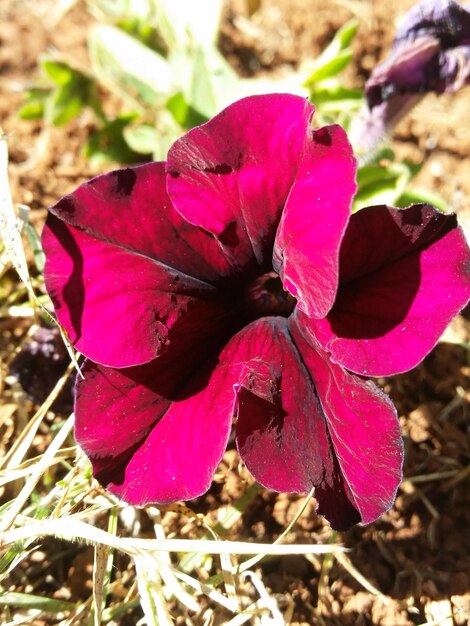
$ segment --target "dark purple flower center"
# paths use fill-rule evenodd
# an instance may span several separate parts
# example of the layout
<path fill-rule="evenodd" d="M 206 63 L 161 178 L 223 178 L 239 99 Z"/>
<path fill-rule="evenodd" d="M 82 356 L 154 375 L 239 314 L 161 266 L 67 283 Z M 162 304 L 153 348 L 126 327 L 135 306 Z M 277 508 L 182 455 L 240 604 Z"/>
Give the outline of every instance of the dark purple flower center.
<path fill-rule="evenodd" d="M 284 290 L 279 276 L 276 272 L 272 271 L 260 276 L 251 281 L 245 288 L 243 292 L 243 309 L 251 319 L 255 319 L 266 316 L 276 316 L 289 317 L 295 308 L 296 302 L 295 298 L 290 294 Z"/>

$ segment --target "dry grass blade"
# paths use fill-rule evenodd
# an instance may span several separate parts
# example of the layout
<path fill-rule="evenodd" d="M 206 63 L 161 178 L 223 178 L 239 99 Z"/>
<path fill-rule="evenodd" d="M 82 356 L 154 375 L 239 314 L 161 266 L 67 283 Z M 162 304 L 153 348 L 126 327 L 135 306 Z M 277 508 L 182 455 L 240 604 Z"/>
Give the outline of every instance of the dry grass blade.
<path fill-rule="evenodd" d="M 247 622 L 252 618 L 255 613 L 257 609 L 257 603 L 253 603 L 242 612 L 224 624 L 224 626 L 241 626 Z"/>
<path fill-rule="evenodd" d="M 20 626 L 28 624 L 33 624 L 36 619 L 36 616 L 28 616 L 28 617 L 16 619 L 16 618 L 12 621 L 5 623 L 4 626 Z"/>
<path fill-rule="evenodd" d="M 10 530 L 0 533 L 0 541 L 3 546 L 29 538 L 48 536 L 55 536 L 72 541 L 80 539 L 93 544 L 102 543 L 123 551 L 130 556 L 139 556 L 141 551 L 156 552 L 198 552 L 206 554 L 261 554 L 265 555 L 314 554 L 329 554 L 349 551 L 341 545 L 309 544 L 281 545 L 256 543 L 236 541 L 216 541 L 181 539 L 156 540 L 152 539 L 121 538 L 79 520 L 72 516 L 35 522 Z"/>
<path fill-rule="evenodd" d="M 433 481 L 437 481 L 454 477 L 458 474 L 459 470 L 449 470 L 440 472 L 436 472 L 408 477 L 406 480 L 407 481 L 412 484 L 426 483 Z"/>
<path fill-rule="evenodd" d="M 196 601 L 182 586 L 174 574 L 171 568 L 171 560 L 168 552 L 159 552 L 160 562 L 160 573 L 164 583 L 175 597 L 188 609 L 196 612 L 200 609 L 199 605 Z M 162 525 L 160 511 L 155 507 L 149 507 L 147 510 L 148 514 L 153 518 L 154 524 L 155 535 L 157 539 L 162 540 L 166 539 L 165 533 Z"/>
<path fill-rule="evenodd" d="M 43 457 L 43 455 L 26 460 L 17 467 L 0 471 L 0 487 L 22 478 L 25 478 L 33 473 L 37 469 L 37 465 Z M 57 464 L 73 456 L 76 450 L 76 446 L 63 449 L 56 454 L 55 458 L 50 461 L 50 466 Z"/>
<path fill-rule="evenodd" d="M 259 484 L 255 482 L 247 488 L 235 502 L 224 509 L 224 513 L 219 518 L 213 529 L 218 534 L 222 536 L 237 522 L 248 508 L 262 488 Z M 197 567 L 201 565 L 201 560 L 202 556 L 195 553 L 189 553 L 184 555 L 179 564 L 180 568 L 185 572 L 189 574 Z M 190 509 L 181 513 L 191 518 L 195 519 L 194 514 Z M 205 539 L 210 539 L 211 535 L 208 531 L 200 538 Z M 239 572 L 238 567 L 233 572 Z"/>
<path fill-rule="evenodd" d="M 136 576 L 140 597 L 141 605 L 145 615 L 147 626 L 173 626 L 173 622 L 163 593 L 158 564 L 148 555 L 134 557 L 134 562 L 136 569 Z"/>
<path fill-rule="evenodd" d="M 272 616 L 273 623 L 280 626 L 285 626 L 285 621 L 278 608 L 276 600 L 268 593 L 265 586 L 259 577 L 253 572 L 247 571 L 244 575 L 250 578 L 260 597 L 258 605 L 267 608 Z"/>
<path fill-rule="evenodd" d="M 212 587 L 203 583 L 188 575 L 174 568 L 173 569 L 175 576 L 199 593 L 207 596 L 211 599 L 227 609 L 232 613 L 237 612 L 238 608 L 237 603 L 220 593 Z"/>
<path fill-rule="evenodd" d="M 35 470 L 29 477 L 20 493 L 16 498 L 10 509 L 8 510 L 0 524 L 0 531 L 6 531 L 14 522 L 16 517 L 23 507 L 43 474 L 50 465 L 56 454 L 63 444 L 73 428 L 74 418 L 72 414 L 62 427 L 42 457 Z"/>
<path fill-rule="evenodd" d="M 470 465 L 467 466 L 461 470 L 455 473 L 454 477 L 452 478 L 441 486 L 441 490 L 448 490 L 456 486 L 460 482 L 470 477 Z"/>
<path fill-rule="evenodd" d="M 201 540 L 177 539 L 168 539 L 164 541 L 159 541 L 151 539 L 130 539 L 129 542 L 138 549 L 165 550 L 172 552 L 200 552 L 206 554 L 233 554 L 244 555 L 257 554 L 270 555 L 309 554 L 324 554 L 349 551 L 345 547 L 338 545 L 314 544 L 298 544 L 288 545 L 268 544 L 237 541 L 220 541 L 220 542 Z"/>
<path fill-rule="evenodd" d="M 306 497 L 301 507 L 292 520 L 289 524 L 281 534 L 275 541 L 273 545 L 277 545 L 281 543 L 284 539 L 290 532 L 304 512 L 313 496 L 314 487 Z M 263 558 L 264 554 L 257 554 L 257 555 L 245 561 L 238 567 L 237 571 L 242 572 L 247 570 L 251 568 L 256 564 Z"/>
<path fill-rule="evenodd" d="M 114 551 L 109 549 L 108 545 L 100 544 L 96 544 L 94 550 L 93 577 L 93 603 L 92 607 L 93 621 L 94 626 L 100 626 L 102 622 L 103 611 L 105 607 L 111 576 L 111 572 L 113 564 Z M 113 508 L 110 512 L 108 522 L 108 531 L 114 535 L 117 531 L 117 509 Z M 68 488 L 63 491 L 68 492 Z"/>
<path fill-rule="evenodd" d="M 94 626 L 101 626 L 104 593 L 103 592 L 107 567 L 109 549 L 107 547 L 101 544 L 97 544 L 94 549 L 93 578 L 93 593 L 94 615 Z"/>
<path fill-rule="evenodd" d="M 33 303 L 45 312 L 49 318 L 55 322 L 59 328 L 68 352 L 75 367 L 80 375 L 80 370 L 76 359 L 75 352 L 65 332 L 54 318 L 50 314 L 37 297 L 32 286 L 17 218 L 14 209 L 8 181 L 8 148 L 5 136 L 4 137 L 0 128 L 0 231 L 4 242 L 7 255 L 27 289 L 29 293 Z"/>
<path fill-rule="evenodd" d="M 354 578 L 368 591 L 374 595 L 381 598 L 384 604 L 390 604 L 391 600 L 386 596 L 378 589 L 371 584 L 356 568 L 345 554 L 336 553 L 334 556 L 339 563 L 347 570 L 350 575 Z"/>
<path fill-rule="evenodd" d="M 0 462 L 0 468 L 17 468 L 22 462 L 32 444 L 34 438 L 41 423 L 47 412 L 60 393 L 66 383 L 69 376 L 73 369 L 74 365 L 70 363 L 66 371 L 61 377 L 52 390 L 49 395 L 36 413 L 31 419 L 11 447 L 9 451 Z"/>
<path fill-rule="evenodd" d="M 33 297 L 34 296 L 23 246 L 20 231 L 11 196 L 8 179 L 8 148 L 6 138 L 0 129 L 0 230 L 8 257 L 14 266 L 20 277 Z"/>
<path fill-rule="evenodd" d="M 222 574 L 225 590 L 230 601 L 237 605 L 239 611 L 241 607 L 239 599 L 236 592 L 236 585 L 233 572 L 237 570 L 232 561 L 233 556 L 230 554 L 220 554 Z M 208 526 L 206 527 L 212 535 L 216 541 L 222 541 L 215 531 Z"/>
<path fill-rule="evenodd" d="M 292 520 L 282 533 L 277 538 L 272 545 L 278 545 L 285 539 L 304 512 L 313 496 L 314 488 L 312 489 L 305 499 L 298 511 Z M 258 553 L 253 556 L 231 570 L 231 574 L 239 574 L 251 568 L 263 559 L 268 553 Z M 221 575 L 216 575 L 211 578 L 212 583 L 217 584 L 221 579 Z M 327 553 L 331 550 L 325 550 L 325 552 L 317 552 L 321 554 Z M 333 546 L 323 546 L 331 548 Z M 308 552 L 307 553 L 312 554 L 312 552 Z"/>

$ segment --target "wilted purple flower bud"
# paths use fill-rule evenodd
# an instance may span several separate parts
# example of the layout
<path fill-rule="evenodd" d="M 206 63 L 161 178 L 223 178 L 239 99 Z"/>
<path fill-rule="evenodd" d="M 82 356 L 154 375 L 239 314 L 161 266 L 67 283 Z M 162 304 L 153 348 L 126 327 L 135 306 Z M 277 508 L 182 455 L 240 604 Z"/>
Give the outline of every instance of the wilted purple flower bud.
<path fill-rule="evenodd" d="M 424 0 L 412 8 L 406 15 L 397 33 L 389 58 L 374 69 L 366 85 L 366 96 L 370 109 L 398 94 L 420 94 L 428 91 L 443 92 L 453 92 L 470 82 L 470 12 L 452 0 Z"/>
<path fill-rule="evenodd" d="M 58 380 L 64 373 L 70 360 L 63 342 L 61 338 L 59 329 L 55 327 L 51 328 L 41 327 L 33 335 L 20 351 L 11 364 L 10 369 L 10 375 L 20 383 L 27 396 L 37 404 L 44 402 Z M 70 379 L 60 397 L 55 404 L 56 410 L 63 413 L 69 413 L 73 410 L 72 393 L 72 380 Z"/>
<path fill-rule="evenodd" d="M 423 0 L 412 8 L 405 16 L 395 38 L 390 56 L 374 69 L 365 87 L 365 94 L 368 106 L 361 111 L 354 125 L 352 141 L 357 137 L 356 147 L 361 155 L 367 155 L 379 142 L 418 101 L 426 92 L 433 91 L 439 93 L 454 92 L 470 82 L 470 11 L 453 0 Z"/>

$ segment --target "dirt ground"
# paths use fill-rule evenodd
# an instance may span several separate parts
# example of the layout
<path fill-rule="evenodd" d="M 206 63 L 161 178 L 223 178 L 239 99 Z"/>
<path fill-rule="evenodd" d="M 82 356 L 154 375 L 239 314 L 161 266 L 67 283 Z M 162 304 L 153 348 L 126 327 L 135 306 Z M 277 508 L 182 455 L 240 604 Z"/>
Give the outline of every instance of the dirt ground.
<path fill-rule="evenodd" d="M 353 574 L 335 560 L 289 556 L 268 560 L 258 567 L 265 585 L 277 597 L 280 609 L 288 615 L 290 624 L 405 626 L 434 623 L 446 626 L 467 624 L 470 619 L 470 578 L 469 401 L 470 364 L 467 350 L 457 345 L 441 344 L 411 373 L 380 381 L 396 403 L 401 417 L 406 450 L 405 479 L 393 509 L 376 523 L 341 533 L 340 540 L 351 549 L 349 559 L 379 595 L 364 587 Z M 85 32 L 91 19 L 79 0 L 58 22 L 52 8 L 61 5 L 50 0 L 0 0 L 0 125 L 9 138 L 13 202 L 30 206 L 33 212 L 33 222 L 40 228 L 47 206 L 97 172 L 90 168 L 80 151 L 92 120 L 86 113 L 62 128 L 44 128 L 41 123 L 18 120 L 17 112 L 24 101 L 24 88 L 38 76 L 37 58 L 51 46 L 86 61 Z M 347 76 L 351 84 L 361 85 L 376 62 L 384 57 L 390 45 L 398 16 L 414 3 L 410 0 L 400 0 L 394 3 L 360 0 L 228 0 L 220 37 L 220 48 L 240 74 L 247 76 L 275 72 L 317 55 L 346 20 L 355 15 L 362 21 L 354 47 L 354 63 Z M 393 145 L 399 155 L 424 164 L 415 184 L 441 194 L 465 226 L 470 226 L 470 86 L 454 96 L 428 96 L 398 127 Z M 49 568 L 49 578 L 30 563 L 9 581 L 14 589 L 22 592 L 28 587 L 38 594 L 79 599 L 89 597 L 92 555 L 88 549 L 67 547 L 59 565 L 51 556 L 59 543 L 51 541 L 42 545 L 42 568 Z M 272 542 L 292 520 L 303 498 L 261 490 L 226 538 Z M 220 477 L 208 494 L 189 504 L 195 512 L 214 516 L 220 506 L 236 500 L 251 482 L 246 472 L 238 467 L 235 450 L 229 450 L 219 473 Z M 288 540 L 293 543 L 325 542 L 334 538 L 327 524 L 315 516 L 313 505 L 292 530 Z M 10 319 L 0 319 L 2 358 L 7 359 L 28 327 L 13 328 Z M 195 529 L 174 512 L 164 515 L 166 531 L 181 537 L 192 537 Z M 461 316 L 457 334 L 468 342 L 468 322 Z M 140 616 L 135 612 L 121 618 L 120 624 L 135 624 Z M 4 398 L 11 399 L 12 388 L 3 384 Z M 186 624 L 179 615 L 175 623 Z M 249 7 L 259 8 L 250 16 Z M 37 624 L 57 623 L 37 620 Z"/>

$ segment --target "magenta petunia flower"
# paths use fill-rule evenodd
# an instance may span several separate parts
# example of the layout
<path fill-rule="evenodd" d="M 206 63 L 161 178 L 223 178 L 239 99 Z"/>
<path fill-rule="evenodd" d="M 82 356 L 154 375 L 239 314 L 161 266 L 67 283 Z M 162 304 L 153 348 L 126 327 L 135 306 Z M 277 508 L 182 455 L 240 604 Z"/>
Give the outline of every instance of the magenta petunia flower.
<path fill-rule="evenodd" d="M 411 369 L 430 351 L 450 320 L 470 298 L 468 247 L 454 215 L 444 215 L 424 204 L 402 210 L 381 206 L 350 215 L 357 167 L 345 133 L 338 125 L 312 129 L 313 106 L 298 96 L 270 95 L 241 99 L 202 126 L 192 130 L 173 145 L 166 161 L 115 171 L 89 181 L 51 208 L 42 239 L 47 258 L 45 280 L 59 318 L 77 349 L 87 357 L 76 385 L 76 439 L 91 460 L 96 478 L 117 496 L 132 504 L 163 503 L 194 498 L 205 492 L 223 455 L 235 421 L 238 452 L 256 480 L 273 490 L 306 493 L 314 486 L 319 511 L 338 529 L 373 521 L 392 505 L 402 474 L 402 444 L 396 412 L 388 396 L 364 377 L 387 375 Z"/>

